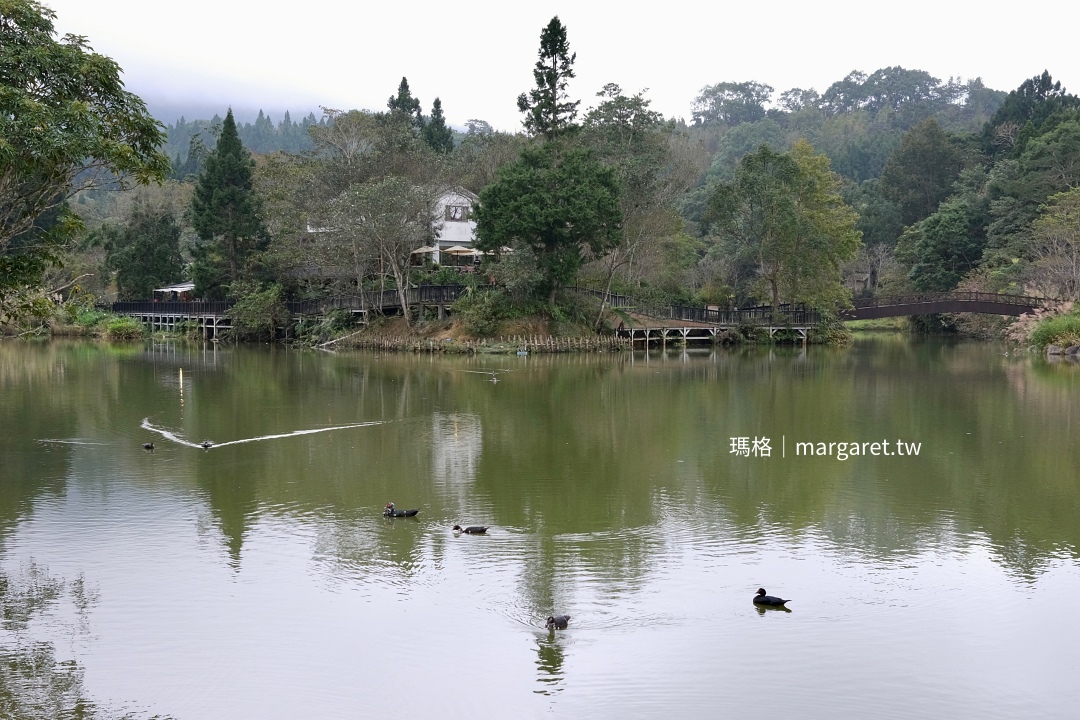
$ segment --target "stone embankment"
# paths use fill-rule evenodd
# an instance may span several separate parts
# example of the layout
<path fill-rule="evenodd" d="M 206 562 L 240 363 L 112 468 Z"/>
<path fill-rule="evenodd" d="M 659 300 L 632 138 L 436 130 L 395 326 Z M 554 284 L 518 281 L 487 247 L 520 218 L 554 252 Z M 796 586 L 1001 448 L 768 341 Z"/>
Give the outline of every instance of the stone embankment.
<path fill-rule="evenodd" d="M 1080 357 L 1080 345 L 1074 345 L 1064 348 L 1058 345 L 1049 345 L 1047 348 L 1047 356 L 1058 356 L 1062 355 L 1067 356 Z"/>

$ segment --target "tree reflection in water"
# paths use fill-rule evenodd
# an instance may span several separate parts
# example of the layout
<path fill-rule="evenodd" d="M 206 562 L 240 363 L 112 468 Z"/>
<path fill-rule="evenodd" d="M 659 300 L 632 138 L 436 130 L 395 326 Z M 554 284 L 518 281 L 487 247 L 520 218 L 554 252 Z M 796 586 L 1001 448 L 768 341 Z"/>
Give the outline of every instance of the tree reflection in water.
<path fill-rule="evenodd" d="M 143 714 L 105 708 L 89 700 L 84 685 L 84 668 L 74 659 L 59 659 L 53 639 L 42 639 L 42 635 L 88 638 L 89 634 L 89 613 L 98 600 L 97 592 L 88 586 L 82 575 L 70 582 L 52 576 L 47 568 L 31 559 L 13 573 L 0 568 L 0 717 L 27 720 L 66 718 L 85 720 L 120 718 L 134 720 Z"/>

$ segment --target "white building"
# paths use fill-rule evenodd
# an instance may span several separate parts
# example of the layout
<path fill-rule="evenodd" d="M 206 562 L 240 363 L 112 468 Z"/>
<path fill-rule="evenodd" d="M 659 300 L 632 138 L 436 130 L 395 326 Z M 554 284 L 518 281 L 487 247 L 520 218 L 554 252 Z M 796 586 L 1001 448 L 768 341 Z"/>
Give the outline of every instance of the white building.
<path fill-rule="evenodd" d="M 478 196 L 469 191 L 459 187 L 447 189 L 437 200 L 435 214 L 434 229 L 439 237 L 431 257 L 436 264 L 443 261 L 442 255 L 449 248 L 461 247 L 472 250 L 475 237 L 476 224 L 472 217 L 473 206 L 478 200 Z"/>

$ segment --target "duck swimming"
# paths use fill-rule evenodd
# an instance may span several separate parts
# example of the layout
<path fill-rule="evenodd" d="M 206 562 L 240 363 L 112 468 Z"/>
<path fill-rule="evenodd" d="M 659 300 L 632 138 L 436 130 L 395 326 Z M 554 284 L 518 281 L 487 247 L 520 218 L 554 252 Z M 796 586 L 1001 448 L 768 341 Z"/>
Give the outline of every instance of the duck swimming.
<path fill-rule="evenodd" d="M 397 510 L 393 502 L 388 502 L 384 509 L 384 516 L 391 517 L 412 517 L 417 515 L 420 509 Z"/>
<path fill-rule="evenodd" d="M 199 445 L 204 449 L 208 449 L 213 446 L 213 442 L 209 440 L 205 440 Z"/>
<path fill-rule="evenodd" d="M 149 451 L 153 451 L 155 447 L 153 442 L 148 442 L 150 443 L 143 443 L 142 446 L 143 449 Z"/>
<path fill-rule="evenodd" d="M 571 616 L 569 615 L 560 615 L 556 616 L 548 616 L 546 623 L 546 627 L 550 629 L 566 629 Z"/>
<path fill-rule="evenodd" d="M 452 529 L 454 532 L 470 534 L 485 534 L 488 527 L 486 526 L 468 526 L 463 528 L 459 525 L 455 525 Z"/>
<path fill-rule="evenodd" d="M 753 599 L 753 604 L 775 606 L 784 606 L 789 600 L 779 598 L 779 597 L 767 595 L 765 589 L 761 588 L 760 587 Z"/>

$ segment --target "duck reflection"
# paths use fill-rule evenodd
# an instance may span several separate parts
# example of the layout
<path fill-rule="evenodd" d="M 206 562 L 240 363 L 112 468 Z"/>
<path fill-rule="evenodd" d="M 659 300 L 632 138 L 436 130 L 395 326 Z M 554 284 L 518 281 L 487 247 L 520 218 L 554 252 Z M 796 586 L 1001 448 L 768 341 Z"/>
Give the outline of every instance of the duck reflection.
<path fill-rule="evenodd" d="M 537 635 L 537 656 L 538 681 L 541 687 L 534 692 L 538 694 L 550 695 L 562 690 L 562 682 L 564 678 L 563 666 L 565 661 L 565 636 L 558 633 L 552 628 L 545 633 Z"/>
<path fill-rule="evenodd" d="M 755 609 L 760 616 L 763 616 L 771 612 L 778 612 L 789 613 L 793 612 L 789 608 L 782 606 L 776 606 L 754 605 Z"/>

